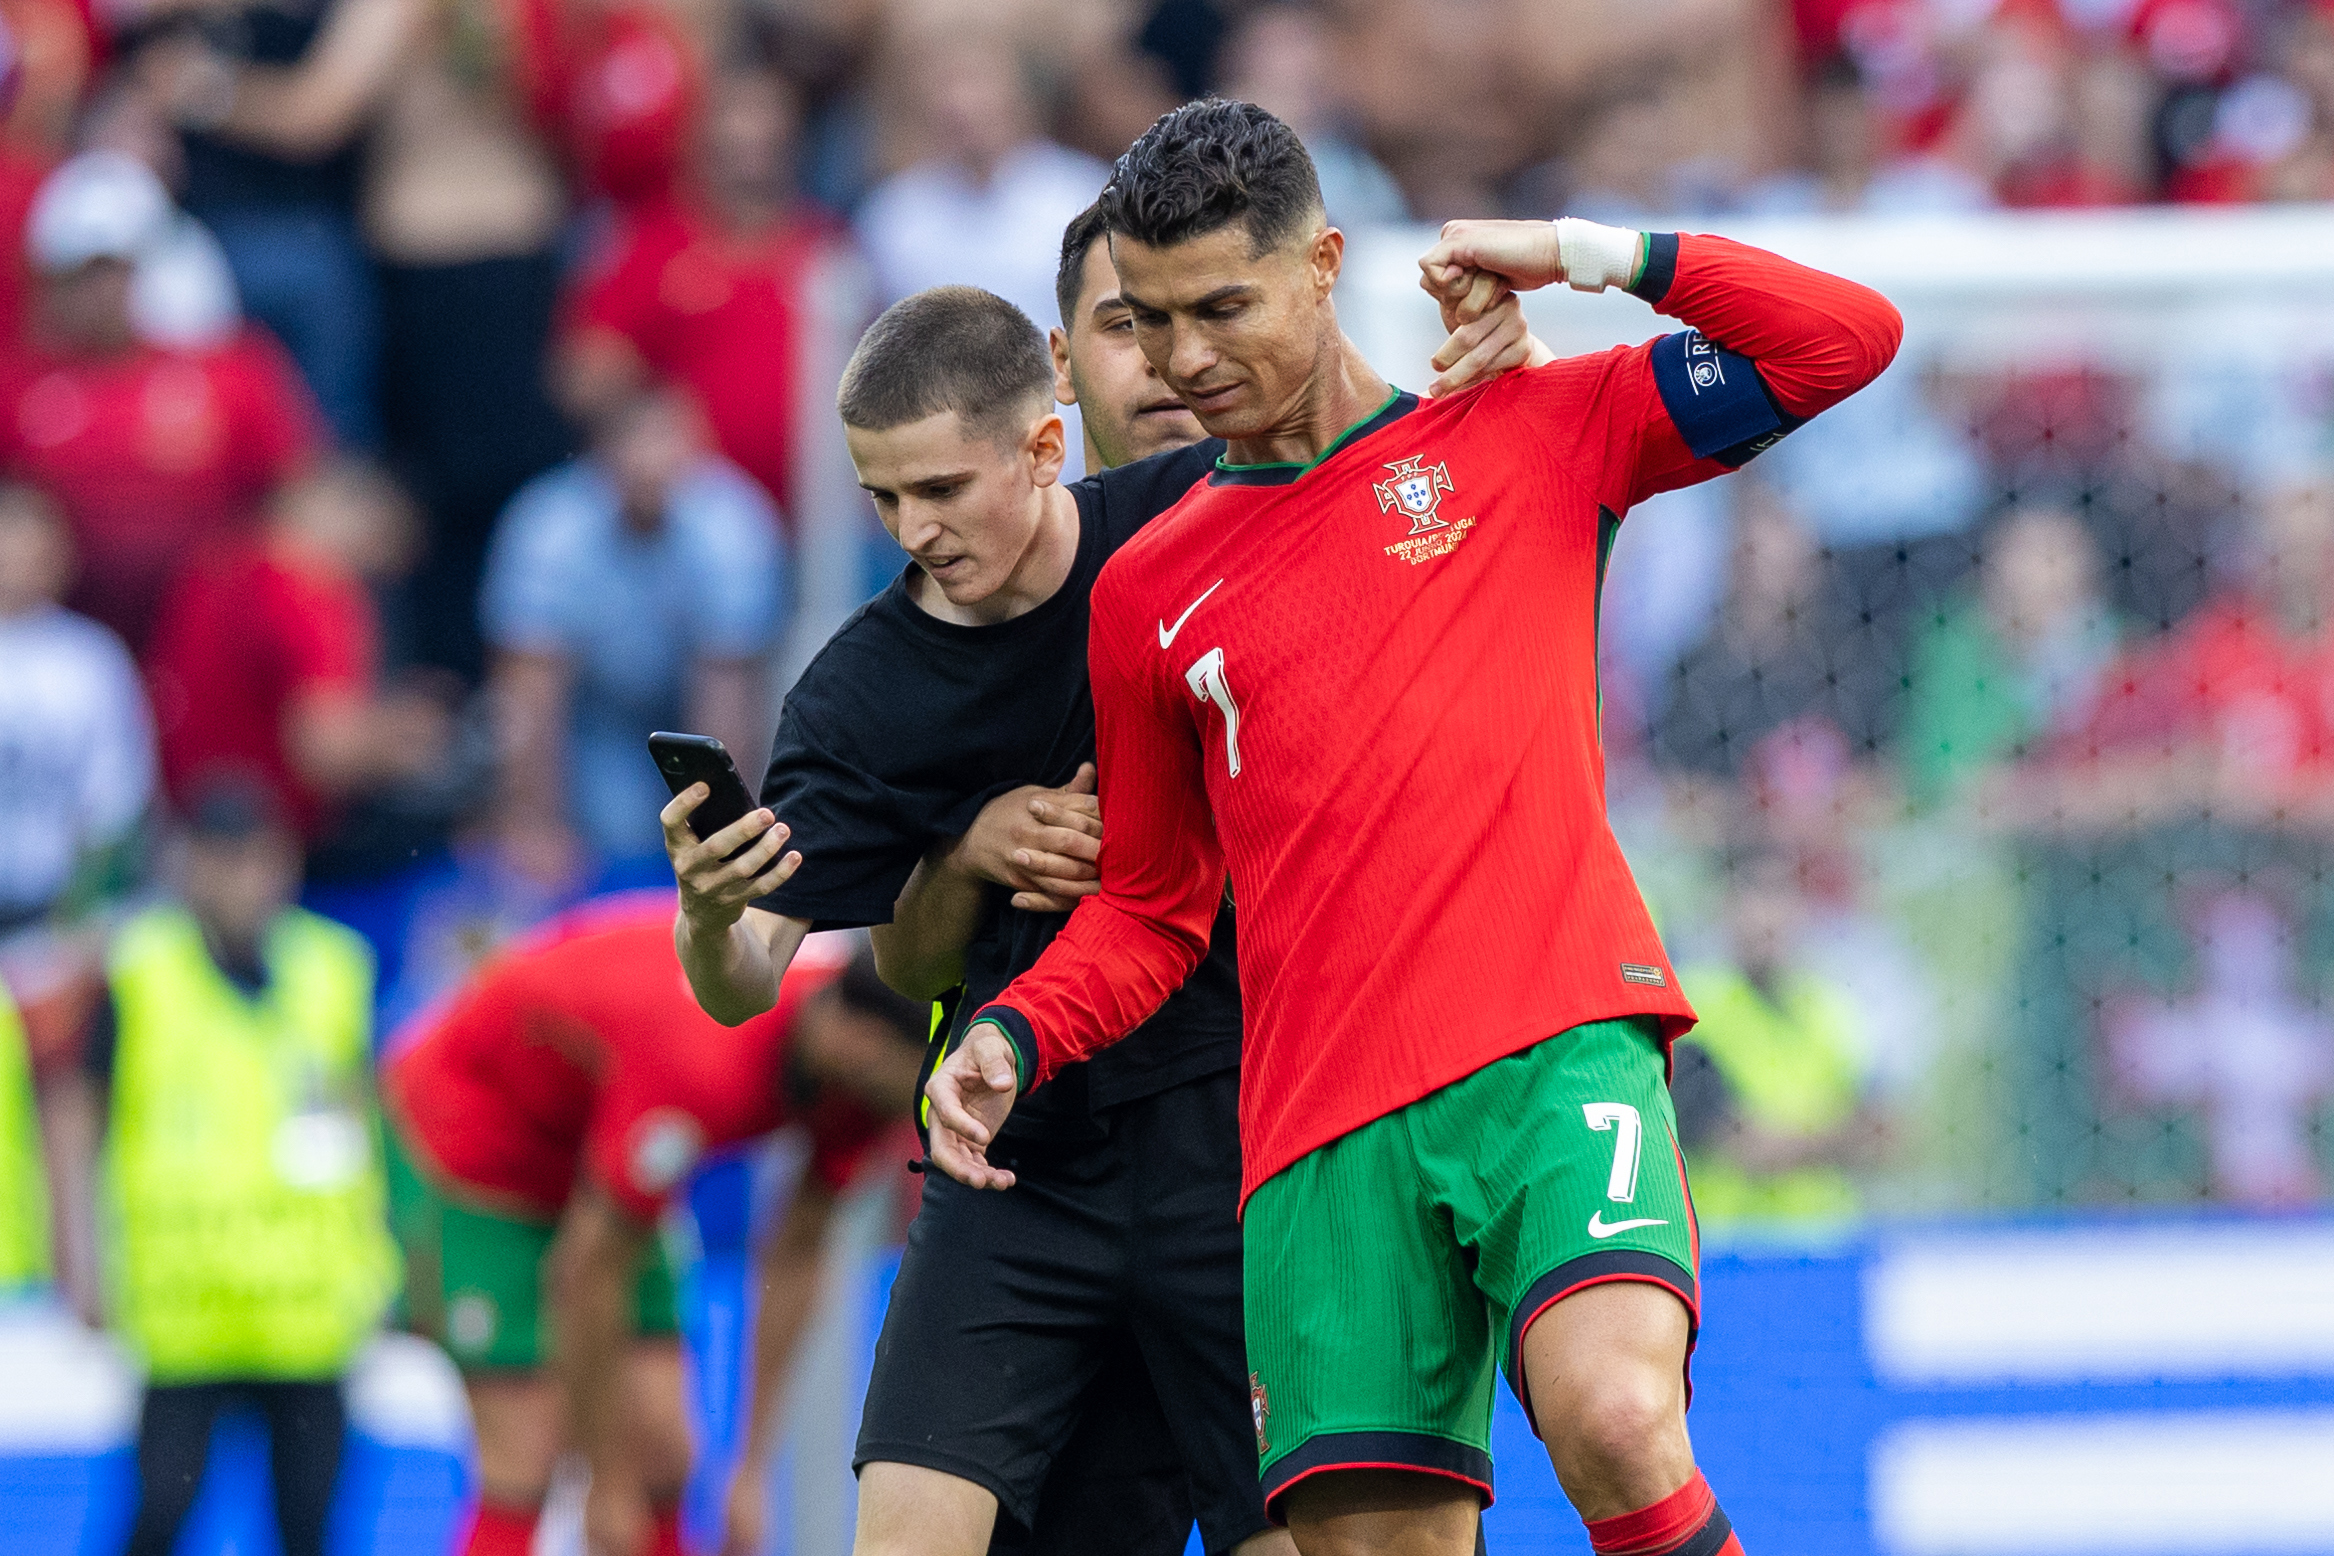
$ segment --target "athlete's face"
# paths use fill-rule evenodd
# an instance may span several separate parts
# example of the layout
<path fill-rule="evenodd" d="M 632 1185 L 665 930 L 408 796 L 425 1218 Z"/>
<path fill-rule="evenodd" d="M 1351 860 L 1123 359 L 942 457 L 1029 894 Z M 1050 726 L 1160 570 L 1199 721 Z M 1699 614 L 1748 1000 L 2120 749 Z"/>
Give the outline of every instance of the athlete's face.
<path fill-rule="evenodd" d="M 1144 356 L 1211 434 L 1227 438 L 1256 438 L 1302 423 L 1310 386 L 1337 349 L 1338 335 L 1331 296 L 1342 262 L 1343 235 L 1326 225 L 1264 254 L 1253 254 L 1246 223 L 1235 222 L 1210 233 L 1161 249 L 1114 235 L 1111 248 L 1121 292 Z"/>
<path fill-rule="evenodd" d="M 1064 423 L 1049 407 L 1032 406 L 1034 414 L 1019 440 L 968 431 L 958 413 L 946 411 L 882 431 L 846 427 L 847 441 L 862 487 L 870 493 L 884 526 L 953 607 L 974 608 L 1009 585 L 1032 555 L 1044 511 L 1043 488 L 1056 483 L 1065 459 Z"/>
<path fill-rule="evenodd" d="M 1055 396 L 1061 403 L 1079 405 L 1092 450 L 1104 467 L 1114 467 L 1199 440 L 1204 434 L 1196 418 L 1167 386 L 1137 343 L 1132 318 L 1120 295 L 1117 278 L 1106 244 L 1097 242 L 1086 254 L 1076 306 L 1049 338 L 1055 364 Z"/>

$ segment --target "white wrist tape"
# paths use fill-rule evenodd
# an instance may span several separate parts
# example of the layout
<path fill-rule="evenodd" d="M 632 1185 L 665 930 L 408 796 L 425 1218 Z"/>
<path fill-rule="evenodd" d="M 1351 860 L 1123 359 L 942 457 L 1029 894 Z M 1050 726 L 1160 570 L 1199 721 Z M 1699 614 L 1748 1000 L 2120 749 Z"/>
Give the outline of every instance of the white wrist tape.
<path fill-rule="evenodd" d="M 1608 226 L 1578 218 L 1566 217 L 1555 220 L 1561 265 L 1566 283 L 1577 291 L 1598 292 L 1612 286 L 1625 287 L 1634 279 L 1642 235 L 1636 231 Z"/>

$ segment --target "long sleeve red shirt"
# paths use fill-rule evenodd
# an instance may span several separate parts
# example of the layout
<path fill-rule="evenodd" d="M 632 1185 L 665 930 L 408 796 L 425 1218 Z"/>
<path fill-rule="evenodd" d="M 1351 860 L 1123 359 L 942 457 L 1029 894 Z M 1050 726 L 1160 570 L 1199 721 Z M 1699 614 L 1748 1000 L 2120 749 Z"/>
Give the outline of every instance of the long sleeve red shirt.
<path fill-rule="evenodd" d="M 1880 374 L 1901 339 L 1897 311 L 1874 291 L 1721 238 L 1655 234 L 1636 292 L 1690 330 L 1521 372 L 1444 400 L 1398 395 L 1309 466 L 1222 467 L 1118 553 L 1094 587 L 1090 647 L 1103 816 L 1101 883 L 1038 963 L 983 1012 L 1013 1035 L 1033 1083 L 1132 1030 L 1178 986 L 1202 954 L 1228 875 L 1238 910 L 1245 1031 L 1241 1107 L 1246 1193 L 1308 1151 L 1559 1031 L 1594 1020 L 1644 1013 L 1674 1038 L 1694 1021 L 1605 816 L 1596 665 L 1598 594 L 1620 516 L 1648 495 L 1722 474 Z"/>

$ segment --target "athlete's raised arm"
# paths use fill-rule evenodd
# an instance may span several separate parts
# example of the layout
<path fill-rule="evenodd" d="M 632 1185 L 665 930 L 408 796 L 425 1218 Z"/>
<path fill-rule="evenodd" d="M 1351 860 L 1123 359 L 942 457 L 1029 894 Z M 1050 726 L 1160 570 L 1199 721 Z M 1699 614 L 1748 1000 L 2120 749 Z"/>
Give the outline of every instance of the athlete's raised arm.
<path fill-rule="evenodd" d="M 1150 625 L 1124 597 L 1124 575 L 1115 564 L 1105 569 L 1094 590 L 1089 660 L 1096 716 L 1101 809 L 1108 819 L 1100 854 L 1100 891 L 1082 901 L 1039 961 L 976 1015 L 963 1044 L 936 1070 L 926 1089 L 932 1102 L 930 1157 L 953 1176 L 975 1187 L 1010 1187 L 1012 1174 L 989 1164 L 985 1153 L 1019 1094 L 1073 1062 L 1129 1034 L 1179 988 L 1204 956 L 1225 887 L 1225 867 L 1210 813 L 1197 725 L 1158 673 L 1157 656 L 1141 652 Z"/>
<path fill-rule="evenodd" d="M 1584 292 L 1620 286 L 1692 329 L 1584 361 L 1567 394 L 1549 406 L 1551 426 L 1598 449 L 1608 484 L 1597 496 L 1617 515 L 1650 494 L 1735 469 L 1797 426 L 1871 382 L 1892 360 L 1903 333 L 1901 317 L 1885 297 L 1867 287 L 1725 238 L 1697 234 L 1641 233 L 1569 218 L 1558 221 L 1454 221 L 1420 261 L 1423 287 L 1458 318 L 1497 300 L 1507 288 L 1528 290 L 1562 281 Z"/>

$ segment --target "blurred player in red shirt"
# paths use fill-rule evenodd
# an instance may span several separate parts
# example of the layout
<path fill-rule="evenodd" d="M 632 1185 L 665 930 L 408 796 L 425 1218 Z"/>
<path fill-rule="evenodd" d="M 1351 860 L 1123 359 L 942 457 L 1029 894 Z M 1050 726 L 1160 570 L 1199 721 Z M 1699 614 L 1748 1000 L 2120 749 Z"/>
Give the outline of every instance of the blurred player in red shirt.
<path fill-rule="evenodd" d="M 71 604 L 109 625 L 142 653 L 166 584 L 199 545 L 246 522 L 273 490 L 312 460 L 320 435 L 315 411 L 281 347 L 254 329 L 210 350 L 170 350 L 141 341 L 132 320 L 133 263 L 170 212 L 167 196 L 149 174 L 85 157 L 52 178 L 33 202 L 27 248 L 40 277 L 32 325 L 22 349 L 0 365 L 0 462 L 59 501 L 75 532 L 83 570 Z"/>
<path fill-rule="evenodd" d="M 310 844 L 327 831 L 338 803 L 435 769 L 447 746 L 449 714 L 442 701 L 421 693 L 379 691 L 379 622 L 368 584 L 403 572 L 417 540 L 418 521 L 401 492 L 376 470 L 344 463 L 298 480 L 275 496 L 260 532 L 214 542 L 188 566 L 165 600 L 147 659 L 164 775 L 172 799 L 182 805 L 224 769 L 267 784 Z"/>
<path fill-rule="evenodd" d="M 408 1260 L 408 1318 L 447 1347 L 464 1373 L 478 1432 L 481 1508 L 466 1550 L 473 1556 L 525 1556 L 558 1453 L 572 1447 L 590 1464 L 586 1543 L 607 1556 L 680 1556 L 676 1504 L 690 1456 L 676 1329 L 674 1272 L 656 1236 L 661 1215 L 706 1152 L 790 1127 L 808 1132 L 810 1159 L 780 1222 L 761 1246 L 747 1446 L 729 1493 L 725 1553 L 763 1550 L 764 1488 L 786 1368 L 818 1287 L 822 1241 L 834 1206 L 872 1144 L 910 1109 L 930 1011 L 885 989 L 866 953 L 846 963 L 837 949 L 794 967 L 772 1012 L 729 1028 L 700 1012 L 674 958 L 671 896 L 643 893 L 579 910 L 494 962 L 402 1034 L 385 1071 L 383 1094 L 391 1125 L 391 1210 Z"/>
<path fill-rule="evenodd" d="M 932 1159 L 971 1186 L 1010 1189 L 1016 1178 L 984 1155 L 1018 1095 L 1137 1026 L 1197 965 L 1228 887 L 1238 905 L 1244 1038 L 1241 1091 L 1246 1348 L 1267 1506 L 1309 1556 L 1359 1551 L 1466 1552 L 1491 1489 L 1491 1386 L 1502 1365 L 1600 1554 L 1740 1556 L 1686 1436 L 1684 1374 L 1698 1312 L 1698 1245 L 1665 1077 L 1666 1044 L 1694 1021 L 1605 816 L 1595 654 L 1603 570 L 1623 515 L 1646 497 L 1735 469 L 1884 369 L 1901 336 L 1896 310 L 1870 290 L 1716 237 L 1619 230 L 1588 222 L 1454 222 L 1420 264 L 1456 335 L 1437 364 L 1463 368 L 1483 310 L 1517 289 L 1623 287 L 1690 328 L 1425 400 L 1390 387 L 1341 333 L 1332 296 L 1344 256 L 1306 153 L 1288 128 L 1254 105 L 1204 100 L 1167 114 L 1123 157 L 1103 199 L 1121 291 L 1146 358 L 1227 449 L 1209 476 L 1112 556 L 1094 588 L 1090 652 L 1102 816 L 1101 881 L 1034 966 L 982 1011 L 930 1083 Z"/>
<path fill-rule="evenodd" d="M 806 370 L 819 333 L 813 291 L 846 249 L 841 227 L 798 200 L 791 175 L 801 114 L 794 87 L 774 69 L 735 61 L 713 78 L 689 176 L 673 199 L 636 206 L 580 290 L 570 301 L 558 370 L 568 407 L 589 422 L 653 379 L 684 385 L 700 401 L 721 451 L 759 481 L 792 524 L 806 505 L 795 492 L 796 458 L 806 443 L 805 418 L 829 415 L 824 395 L 805 391 Z"/>

